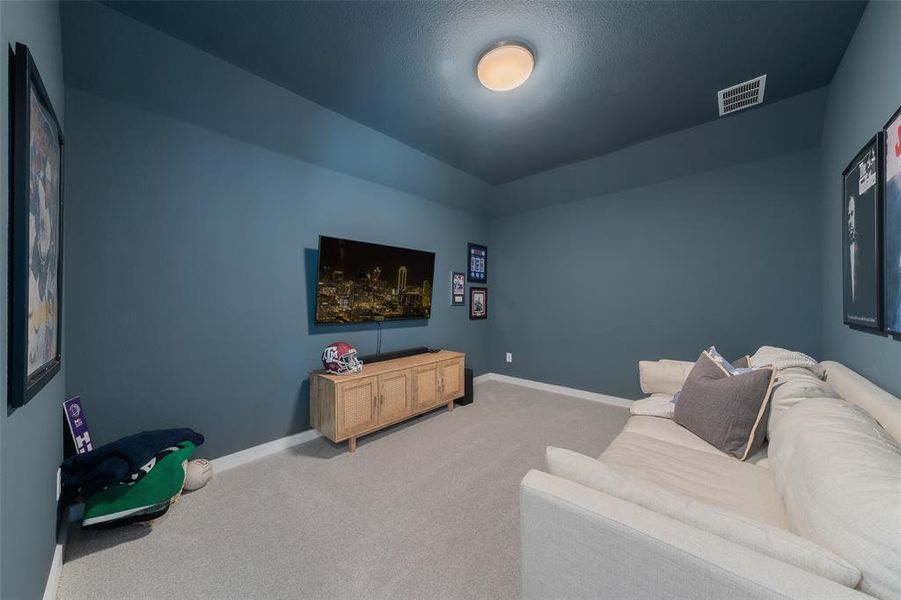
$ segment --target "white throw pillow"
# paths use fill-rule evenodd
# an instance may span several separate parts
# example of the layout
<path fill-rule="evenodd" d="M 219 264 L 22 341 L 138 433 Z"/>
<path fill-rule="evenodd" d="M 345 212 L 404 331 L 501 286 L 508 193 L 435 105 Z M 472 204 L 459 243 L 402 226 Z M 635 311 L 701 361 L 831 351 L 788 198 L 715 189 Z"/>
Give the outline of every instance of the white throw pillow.
<path fill-rule="evenodd" d="M 849 587 L 855 587 L 861 579 L 860 571 L 840 557 L 810 541 L 775 526 L 744 517 L 611 467 L 603 462 L 575 452 L 549 446 L 546 451 L 547 468 L 550 473 L 634 503 L 730 541 Z"/>
<path fill-rule="evenodd" d="M 640 387 L 645 394 L 665 394 L 671 396 L 680 390 L 684 382 L 694 365 L 693 362 L 663 359 L 655 361 L 639 361 Z"/>
<path fill-rule="evenodd" d="M 784 413 L 774 425 L 769 445 L 769 466 L 776 486 L 783 498 L 789 523 L 793 531 L 839 554 L 860 569 L 862 578 L 859 589 L 879 598 L 901 598 L 901 447 L 863 410 L 842 400 L 825 398 L 803 400 Z"/>

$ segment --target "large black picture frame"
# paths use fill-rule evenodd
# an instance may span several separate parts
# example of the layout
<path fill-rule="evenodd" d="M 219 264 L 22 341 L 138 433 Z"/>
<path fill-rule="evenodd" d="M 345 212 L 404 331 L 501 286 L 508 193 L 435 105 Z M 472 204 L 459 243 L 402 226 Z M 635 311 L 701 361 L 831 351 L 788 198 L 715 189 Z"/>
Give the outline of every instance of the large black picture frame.
<path fill-rule="evenodd" d="M 883 297 L 883 323 L 885 332 L 894 335 L 901 335 L 901 106 L 882 128 L 883 140 L 881 146 L 883 152 L 881 180 L 883 184 L 883 244 L 884 248 L 883 263 L 884 276 Z"/>
<path fill-rule="evenodd" d="M 883 259 L 883 183 L 882 178 L 883 149 L 882 132 L 870 139 L 855 156 L 842 173 L 842 250 L 843 322 L 851 327 L 882 331 L 883 279 L 882 267 Z M 872 179 L 872 184 L 864 189 L 864 181 Z"/>
<path fill-rule="evenodd" d="M 10 102 L 11 140 L 10 207 L 8 404 L 13 407 L 23 406 L 41 390 L 61 369 L 62 357 L 63 241 L 64 139 L 61 127 L 31 53 L 25 45 L 17 43 L 10 59 Z"/>

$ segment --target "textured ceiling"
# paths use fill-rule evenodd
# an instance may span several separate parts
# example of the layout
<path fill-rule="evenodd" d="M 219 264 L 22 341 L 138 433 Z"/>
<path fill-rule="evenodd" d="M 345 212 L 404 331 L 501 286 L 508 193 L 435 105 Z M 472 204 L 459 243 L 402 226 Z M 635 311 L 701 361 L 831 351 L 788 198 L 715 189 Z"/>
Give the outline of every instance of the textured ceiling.
<path fill-rule="evenodd" d="M 615 2 L 178 2 L 107 2 L 115 9 L 485 180 L 497 184 L 612 151 L 657 136 L 717 118 L 716 90 L 767 73 L 766 100 L 768 104 L 829 83 L 866 5 L 858 2 L 693 2 L 671 3 Z M 534 75 L 520 88 L 506 93 L 489 92 L 474 77 L 474 60 L 491 42 L 512 38 L 527 41 L 537 52 Z M 666 157 L 648 157 L 649 163 Z"/>

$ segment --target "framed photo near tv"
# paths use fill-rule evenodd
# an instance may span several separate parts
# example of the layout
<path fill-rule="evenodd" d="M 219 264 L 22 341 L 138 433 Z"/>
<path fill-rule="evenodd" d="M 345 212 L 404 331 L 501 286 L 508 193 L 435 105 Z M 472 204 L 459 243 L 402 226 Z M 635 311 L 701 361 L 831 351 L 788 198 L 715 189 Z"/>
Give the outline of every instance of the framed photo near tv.
<path fill-rule="evenodd" d="M 487 247 L 485 246 L 472 243 L 468 243 L 468 281 L 471 283 L 487 283 Z"/>
<path fill-rule="evenodd" d="M 488 315 L 488 289 L 483 287 L 470 287 L 470 320 L 486 319 Z"/>
<path fill-rule="evenodd" d="M 890 333 L 901 335 L 901 108 L 899 108 L 886 124 L 883 130 L 883 165 L 884 241 L 884 330 Z"/>
<path fill-rule="evenodd" d="M 461 306 L 465 304 L 465 274 L 462 272 L 451 272 L 451 306 Z"/>
<path fill-rule="evenodd" d="M 29 50 L 25 45 L 16 43 L 11 86 L 12 134 L 12 182 L 10 211 L 10 293 L 9 404 L 17 407 L 28 403 L 61 369 L 63 156 L 63 134 L 51 102 Z"/>
<path fill-rule="evenodd" d="M 882 216 L 882 136 L 881 132 L 869 141 L 852 160 L 842 174 L 842 220 L 843 300 L 844 323 L 855 327 L 882 330 Z"/>

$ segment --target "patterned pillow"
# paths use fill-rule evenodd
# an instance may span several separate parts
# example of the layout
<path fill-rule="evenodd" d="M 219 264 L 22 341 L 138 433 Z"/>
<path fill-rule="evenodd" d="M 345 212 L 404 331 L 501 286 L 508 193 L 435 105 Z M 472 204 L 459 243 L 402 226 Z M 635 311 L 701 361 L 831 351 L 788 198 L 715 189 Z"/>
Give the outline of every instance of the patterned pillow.
<path fill-rule="evenodd" d="M 764 443 L 769 402 L 776 369 L 770 366 L 757 368 L 743 367 L 729 364 L 712 348 L 702 353 L 686 380 L 675 405 L 674 420 L 721 451 L 742 460 L 746 459 Z M 746 359 L 740 359 L 736 364 L 746 364 Z"/>

